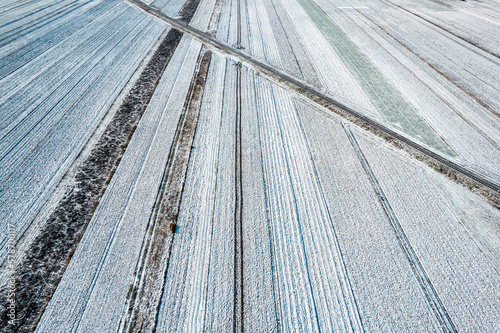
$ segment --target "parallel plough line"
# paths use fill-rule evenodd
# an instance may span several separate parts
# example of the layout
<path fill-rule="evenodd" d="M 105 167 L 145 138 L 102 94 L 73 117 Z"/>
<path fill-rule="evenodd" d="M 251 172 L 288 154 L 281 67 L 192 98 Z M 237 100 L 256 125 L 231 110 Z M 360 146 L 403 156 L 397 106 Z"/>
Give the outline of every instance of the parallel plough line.
<path fill-rule="evenodd" d="M 411 266 L 413 272 L 431 308 L 434 312 L 444 332 L 457 332 L 456 328 L 430 280 L 412 247 L 382 188 L 373 172 L 356 139 L 347 125 L 342 125 L 350 142 L 371 182 L 373 188 L 377 195 L 385 213 L 390 222 L 393 229 L 397 237 L 398 241 L 406 256 Z"/>
<path fill-rule="evenodd" d="M 122 324 L 122 329 L 127 332 L 146 331 L 156 331 L 156 320 L 161 299 L 163 292 L 159 293 L 156 291 L 163 291 L 165 277 L 168 266 L 172 243 L 180 207 L 191 150 L 198 121 L 199 113 L 212 53 L 203 48 L 198 58 L 197 65 L 175 136 L 167 162 L 148 234 L 153 236 L 146 241 L 136 282 L 131 294 L 128 313 Z"/>
<path fill-rule="evenodd" d="M 123 101 L 87 159 L 77 169 L 75 179 L 76 185 L 65 194 L 25 254 L 13 273 L 16 289 L 16 300 L 18 305 L 16 315 L 24 320 L 16 321 L 14 326 L 9 324 L 5 306 L 0 311 L 0 331 L 33 331 L 69 262 L 105 190 L 111 179 L 153 93 L 183 34 L 175 29 L 170 29 L 163 39 L 136 81 L 128 92 Z M 190 21 L 200 0 L 189 0 L 179 13 L 185 23 Z M 0 303 L 5 302 L 8 290 L 4 289 L 0 291 Z"/>
<path fill-rule="evenodd" d="M 313 102 L 342 117 L 360 127 L 365 129 L 382 138 L 401 150 L 405 150 L 410 154 L 456 182 L 464 185 L 475 192 L 483 196 L 496 206 L 500 207 L 500 185 L 496 180 L 492 180 L 472 170 L 465 166 L 451 160 L 394 130 L 353 109 L 337 99 L 318 91 L 313 87 L 306 83 L 289 75 L 282 71 L 265 64 L 255 59 L 239 50 L 216 39 L 203 32 L 165 14 L 158 10 L 140 1 L 134 0 L 125 0 L 129 3 L 145 13 L 154 17 L 187 34 L 218 52 L 244 64 L 258 72 L 270 80 L 285 88 L 293 91 Z"/>

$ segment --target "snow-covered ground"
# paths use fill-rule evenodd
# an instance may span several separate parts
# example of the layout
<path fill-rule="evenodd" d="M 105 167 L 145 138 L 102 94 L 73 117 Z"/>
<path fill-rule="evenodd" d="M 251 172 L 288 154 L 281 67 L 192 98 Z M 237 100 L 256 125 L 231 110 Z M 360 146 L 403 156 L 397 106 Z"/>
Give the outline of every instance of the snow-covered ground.
<path fill-rule="evenodd" d="M 79 13 L 69 12 L 60 20 L 67 20 L 72 25 L 82 24 L 78 31 L 55 44 L 54 39 L 61 39 L 61 34 L 67 33 L 63 26 L 47 24 L 32 33 L 42 36 L 23 48 L 8 44 L 1 49 L 10 55 L 1 58 L 0 65 L 5 71 L 0 84 L 9 97 L 2 96 L 3 101 L 0 107 L 2 121 L 0 131 L 0 220 L 4 222 L 0 226 L 0 260 L 4 263 L 6 252 L 6 223 L 16 224 L 16 237 L 22 237 L 24 232 L 73 162 L 146 53 L 165 28 L 153 19 L 143 16 L 119 1 L 105 1 Z M 32 53 L 39 53 L 39 57 L 31 59 Z M 16 65 L 17 70 L 11 72 Z M 124 20 L 130 24 L 124 25 Z"/>
<path fill-rule="evenodd" d="M 74 205 L 79 209 L 68 213 L 63 199 L 79 191 L 83 166 L 91 162 L 123 102 L 134 100 L 134 92 L 166 37 L 176 35 L 169 25 L 128 2 L 73 0 L 0 1 L 0 298 L 2 302 L 0 331 L 8 332 L 11 327 L 32 327 L 38 332 L 93 332 L 136 331 L 141 318 L 153 310 L 154 322 L 147 326 L 158 332 L 227 331 L 315 332 L 319 331 L 422 332 L 440 331 L 495 332 L 500 326 L 500 209 L 395 146 L 259 72 L 259 68 L 212 50 L 208 71 L 203 75 L 201 57 L 209 48 L 187 32 L 171 48 L 150 95 L 134 102 L 146 107 L 125 135 L 123 149 L 115 148 L 113 166 L 105 168 L 92 196 Z M 494 1 L 408 0 L 189 0 L 159 0 L 143 2 L 173 18 L 189 21 L 189 25 L 254 58 L 304 82 L 361 113 L 499 185 L 500 181 L 500 58 L 500 5 Z M 173 230 L 165 225 L 162 207 L 165 186 L 172 179 L 183 180 Z M 63 224 L 83 213 L 80 229 L 64 235 L 75 245 L 64 247 L 57 242 L 58 236 L 43 238 L 55 217 Z M 16 281 L 17 313 L 28 313 L 28 321 L 8 324 L 6 292 L 11 281 Z M 182 156 L 177 150 L 188 128 L 194 134 L 182 176 L 168 171 Z M 37 267 L 48 285 L 29 299 L 29 267 Z M 194 94 L 202 87 L 198 118 L 186 118 Z M 161 278 L 149 295 L 143 293 L 149 275 Z M 63 252 L 55 262 L 44 263 L 43 252 Z M 162 248 L 163 257 L 156 259 L 154 246 Z M 62 273 L 61 279 L 51 276 L 51 268 Z M 197 8 L 191 20 L 188 8 Z M 150 266 L 156 260 L 165 260 L 164 264 Z M 36 304 L 35 310 L 26 310 L 27 304 Z"/>
<path fill-rule="evenodd" d="M 247 21 L 248 28 L 243 28 L 243 50 L 254 57 L 300 78 L 305 78 L 334 96 L 341 96 L 365 114 L 407 134 L 419 141 L 487 175 L 498 178 L 500 130 L 498 119 L 500 108 L 497 104 L 500 91 L 499 57 L 466 41 L 468 30 L 457 36 L 393 5 L 389 2 L 363 1 L 356 2 L 320 0 L 272 0 L 265 4 L 248 0 L 246 18 L 242 14 L 243 25 Z M 473 16 L 468 20 L 476 20 L 476 26 L 488 28 L 492 35 L 500 35 L 500 27 L 489 23 L 484 27 L 480 18 Z M 454 12 L 469 10 L 468 2 Z M 282 60 L 270 51 L 274 44 Z M 415 7 L 432 10 L 409 1 Z M 450 2 L 450 6 L 459 6 L 455 2 Z M 433 1 L 424 1 L 432 7 Z M 492 38 L 491 45 L 499 39 Z M 435 9 L 433 13 L 443 13 Z"/>

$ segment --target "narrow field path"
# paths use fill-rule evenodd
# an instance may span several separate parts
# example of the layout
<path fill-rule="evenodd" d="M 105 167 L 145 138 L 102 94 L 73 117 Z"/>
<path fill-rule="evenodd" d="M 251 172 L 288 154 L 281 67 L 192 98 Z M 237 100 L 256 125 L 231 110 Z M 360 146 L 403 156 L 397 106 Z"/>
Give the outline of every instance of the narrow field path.
<path fill-rule="evenodd" d="M 429 164 L 441 172 L 452 175 L 451 179 L 461 182 L 483 194 L 496 205 L 500 202 L 500 185 L 496 181 L 482 175 L 430 149 L 410 138 L 354 110 L 342 103 L 339 97 L 333 98 L 275 68 L 273 68 L 222 42 L 209 36 L 202 32 L 162 13 L 139 1 L 133 0 L 126 0 L 150 15 L 154 16 L 219 51 L 226 55 L 244 63 L 275 82 L 332 111 L 360 126 L 367 129 L 391 142 L 396 141 L 412 154 L 421 155 L 420 159 L 430 158 Z"/>

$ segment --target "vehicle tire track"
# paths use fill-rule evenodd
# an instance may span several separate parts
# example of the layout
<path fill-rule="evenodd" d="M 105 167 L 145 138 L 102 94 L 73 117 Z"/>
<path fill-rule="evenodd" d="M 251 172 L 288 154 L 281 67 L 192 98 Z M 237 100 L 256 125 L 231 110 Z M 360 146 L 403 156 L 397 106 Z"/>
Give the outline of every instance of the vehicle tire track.
<path fill-rule="evenodd" d="M 243 218 L 242 211 L 243 205 L 242 162 L 242 150 L 241 144 L 242 140 L 241 125 L 242 100 L 241 81 L 242 69 L 240 63 L 236 63 L 236 98 L 235 141 L 235 200 L 234 223 L 234 235 L 235 243 L 234 256 L 235 254 L 234 262 L 235 266 L 234 273 L 234 303 L 233 332 L 244 332 L 244 289 L 243 280 L 244 282 L 243 261 L 244 250 L 243 243 L 243 228 L 242 224 Z M 241 0 L 237 0 L 237 48 L 241 49 Z"/>
<path fill-rule="evenodd" d="M 246 144 L 254 149 L 258 152 L 257 157 L 258 162 L 250 160 L 245 167 L 247 171 L 250 164 L 252 168 L 257 167 L 257 171 L 260 175 L 262 183 L 261 191 L 262 195 L 262 200 L 260 204 L 263 210 L 263 214 L 265 223 L 263 229 L 267 235 L 269 242 L 270 266 L 270 270 L 272 289 L 272 293 L 269 294 L 272 300 L 275 317 L 271 317 L 270 322 L 276 319 L 276 326 L 272 327 L 270 331 L 281 333 L 283 332 L 283 323 L 280 306 L 281 302 L 280 299 L 278 279 L 276 270 L 277 264 L 276 246 L 272 236 L 276 234 L 274 230 L 269 214 L 270 207 L 269 206 L 270 199 L 268 197 L 266 179 L 266 171 L 264 165 L 262 129 L 261 128 L 262 124 L 258 117 L 259 110 L 257 106 L 258 102 L 255 73 L 245 70 L 245 76 L 247 85 L 246 94 L 246 98 L 242 112 L 250 113 L 250 116 L 246 116 L 245 126 L 248 133 L 242 133 L 247 135 Z M 257 119 L 253 124 L 247 119 Z M 253 144 L 249 141 L 248 136 L 254 140 Z M 251 205 L 246 205 L 244 209 L 250 209 Z M 252 130 L 248 127 L 252 125 L 256 126 Z M 246 191 L 249 192 L 247 187 Z"/>
<path fill-rule="evenodd" d="M 397 237 L 398 241 L 406 256 L 409 262 L 415 277 L 419 284 L 425 297 L 436 316 L 444 332 L 457 332 L 456 328 L 424 269 L 405 234 L 403 229 L 379 183 L 348 125 L 341 123 L 351 144 L 359 159 L 367 175 L 388 219 Z"/>
<path fill-rule="evenodd" d="M 50 21 L 18 34 L 11 38 L 21 41 L 29 41 L 27 44 L 23 42 L 21 45 L 10 53 L 4 54 L 0 66 L 0 78 L 4 78 L 33 59 L 60 42 L 99 16 L 99 12 L 115 7 L 116 4 L 109 2 L 104 2 L 91 6 L 87 6 L 83 5 L 73 10 L 58 18 L 55 18 Z M 42 33 L 44 29 L 50 29 L 51 31 L 42 35 L 35 34 L 35 39 L 27 38 L 35 31 Z M 67 15 L 77 15 L 72 20 L 68 19 Z M 62 25 L 56 26 L 59 21 L 63 21 Z M 6 41 L 4 44 L 10 43 L 12 41 Z"/>
<path fill-rule="evenodd" d="M 0 38 L 0 45 L 4 46 L 13 41 L 22 33 L 27 30 L 27 31 L 31 31 L 35 28 L 37 28 L 46 24 L 46 21 L 50 22 L 77 9 L 85 4 L 78 6 L 76 2 L 72 2 L 53 10 L 43 16 L 43 19 L 31 19 L 32 24 L 24 24 L 14 28 L 8 30 L 4 32 L 2 38 Z M 27 13 L 27 15 L 2 25 L 0 28 L 5 28 L 10 25 L 17 22 L 27 18 L 36 15 L 40 10 L 40 12 L 55 5 L 49 5 L 51 6 L 44 7 L 32 12 Z"/>
<path fill-rule="evenodd" d="M 496 207 L 500 207 L 500 184 L 496 181 L 491 179 L 465 166 L 439 154 L 408 137 L 390 128 L 359 111 L 354 110 L 339 99 L 330 96 L 318 90 L 301 80 L 297 79 L 250 56 L 241 51 L 222 42 L 159 11 L 138 0 L 125 0 L 140 10 L 180 30 L 219 52 L 235 60 L 243 63 L 275 83 L 302 96 L 313 103 L 321 106 L 352 123 L 380 137 L 397 148 L 405 151 L 413 157 L 426 164 L 438 172 L 443 174 L 452 180 L 467 187 L 472 191 L 484 197 Z"/>
<path fill-rule="evenodd" d="M 244 297 L 243 293 L 244 289 L 243 282 L 243 256 L 244 252 L 243 241 L 242 210 L 243 202 L 242 179 L 242 171 L 241 122 L 241 64 L 237 64 L 236 74 L 237 86 L 236 85 L 237 95 L 236 105 L 237 107 L 236 111 L 235 156 L 235 207 L 234 218 L 235 222 L 234 226 L 235 230 L 235 268 L 234 272 L 235 276 L 235 282 L 234 322 L 234 332 L 244 332 L 243 318 L 244 306 Z"/>
<path fill-rule="evenodd" d="M 482 130 L 476 125 L 471 121 L 460 111 L 447 100 L 442 96 L 427 82 L 419 78 L 419 79 L 429 90 L 433 91 L 440 100 L 444 103 L 455 113 L 464 121 L 472 127 L 481 135 L 492 144 L 495 148 L 500 149 L 500 146 L 492 139 Z M 355 18 L 356 17 L 346 16 L 347 18 L 367 35 L 370 33 L 364 27 L 359 24 Z M 351 7 L 360 15 L 364 18 L 371 22 L 372 24 L 376 25 L 376 24 L 355 8 Z M 379 41 L 375 41 L 379 47 L 389 52 L 390 52 L 387 48 L 382 45 Z M 404 48 L 410 52 L 421 60 L 425 62 L 425 61 L 406 47 Z M 377 26 L 381 31 L 387 34 L 380 26 Z M 413 69 L 408 68 L 408 70 L 414 73 Z M 397 42 L 392 36 L 388 35 L 389 37 Z M 426 64 L 432 68 L 432 66 L 427 63 Z M 456 83 L 452 85 L 457 86 Z M 414 74 L 416 77 L 418 75 Z M 401 45 L 401 43 L 397 43 Z"/>
<path fill-rule="evenodd" d="M 204 48 L 200 53 L 192 82 L 185 103 L 183 113 L 179 122 L 167 163 L 161 187 L 159 191 L 157 203 L 152 218 L 152 223 L 148 232 L 151 238 L 144 248 L 142 261 L 136 286 L 132 290 L 128 313 L 129 318 L 124 321 L 124 331 L 131 332 L 154 332 L 156 328 L 156 322 L 160 302 L 163 292 L 164 282 L 181 202 L 184 184 L 200 109 L 212 53 Z"/>
<path fill-rule="evenodd" d="M 434 26 L 463 41 L 464 42 L 473 46 L 488 54 L 497 58 L 500 58 L 500 55 L 494 52 L 492 52 L 482 47 L 476 43 L 472 41 L 458 35 L 436 23 L 432 22 L 431 20 L 427 19 L 421 15 L 392 2 L 393 1 L 386 0 L 387 2 L 400 9 L 419 18 L 420 19 Z M 483 57 L 491 61 L 491 60 L 485 57 L 481 54 L 475 50 L 471 49 L 471 50 L 479 56 Z"/>
<path fill-rule="evenodd" d="M 430 63 L 414 51 L 408 46 L 394 36 L 386 29 L 381 26 L 364 14 L 361 11 L 354 7 L 352 7 L 355 11 L 361 15 L 375 26 L 386 34 L 390 38 L 395 41 L 403 47 L 408 51 L 417 57 L 423 62 L 440 75 L 456 87 L 473 99 L 483 107 L 489 111 L 496 116 L 500 116 L 500 114 L 495 110 L 487 104 L 477 97 L 471 92 L 448 76 L 442 71 L 435 66 Z"/>

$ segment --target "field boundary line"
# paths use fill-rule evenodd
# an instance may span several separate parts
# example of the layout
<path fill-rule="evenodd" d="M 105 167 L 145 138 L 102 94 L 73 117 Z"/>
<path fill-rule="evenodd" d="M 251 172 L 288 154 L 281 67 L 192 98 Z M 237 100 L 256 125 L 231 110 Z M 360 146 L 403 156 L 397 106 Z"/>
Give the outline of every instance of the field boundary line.
<path fill-rule="evenodd" d="M 382 188 L 377 179 L 356 139 L 350 129 L 348 125 L 341 123 L 344 130 L 362 166 L 366 173 L 384 211 L 395 233 L 399 243 L 407 258 L 415 277 L 418 282 L 425 297 L 444 331 L 447 332 L 457 332 L 456 328 L 430 280 L 404 231 Z"/>
<path fill-rule="evenodd" d="M 500 208 L 500 182 L 477 172 L 442 155 L 395 130 L 390 128 L 347 105 L 340 97 L 333 97 L 316 89 L 303 81 L 293 77 L 280 70 L 263 63 L 237 49 L 222 42 L 197 29 L 169 16 L 158 10 L 138 0 L 124 0 L 139 10 L 168 24 L 206 45 L 215 51 L 244 64 L 278 85 L 295 92 L 312 102 L 325 108 L 329 111 L 366 130 L 390 143 L 397 148 L 405 151 L 415 158 L 421 161 L 456 182 L 465 186 L 473 192 L 483 196 L 496 208 Z"/>

